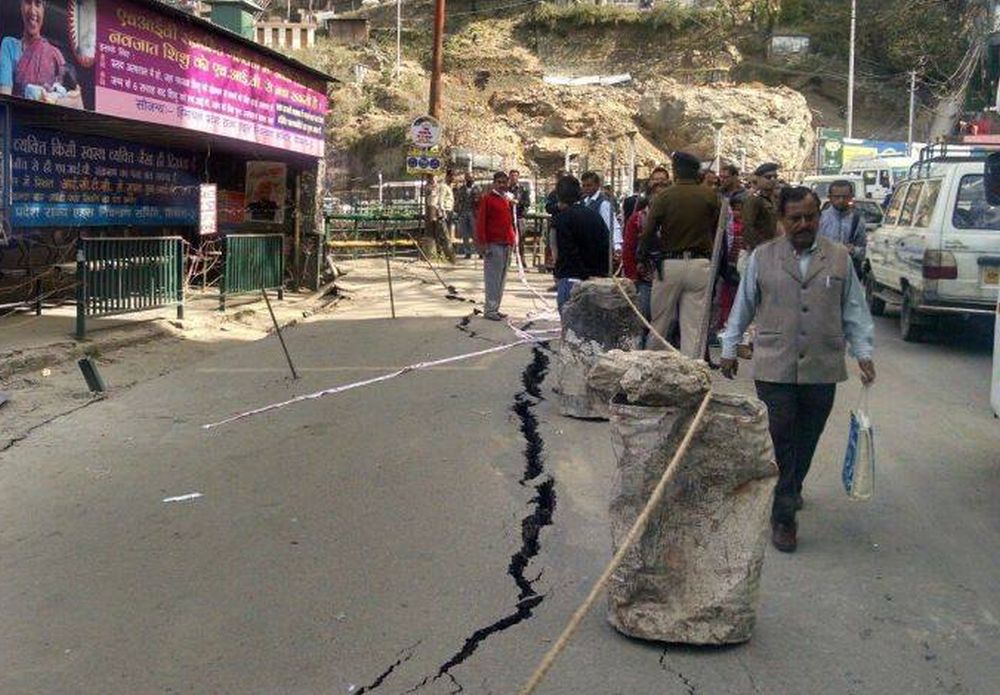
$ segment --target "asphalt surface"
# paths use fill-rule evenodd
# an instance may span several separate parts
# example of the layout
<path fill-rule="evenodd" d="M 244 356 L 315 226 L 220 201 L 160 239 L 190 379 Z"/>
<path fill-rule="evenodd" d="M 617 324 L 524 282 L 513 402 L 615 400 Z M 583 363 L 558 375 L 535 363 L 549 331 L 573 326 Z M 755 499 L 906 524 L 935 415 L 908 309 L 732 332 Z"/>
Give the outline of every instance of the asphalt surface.
<path fill-rule="evenodd" d="M 338 384 L 371 378 L 414 362 L 488 348 L 515 339 L 509 328 L 480 319 L 424 318 L 327 320 L 297 327 L 285 336 L 304 378 L 291 382 L 274 336 L 132 388 L 57 420 L 0 455 L 0 693 L 513 693 L 526 680 L 611 556 L 606 507 L 614 463 L 606 423 L 574 421 L 557 415 L 549 352 L 524 346 L 286 407 L 210 430 L 201 427 L 234 413 Z M 638 642 L 618 635 L 595 608 L 538 693 L 994 693 L 1000 680 L 1000 547 L 1000 424 L 989 412 L 990 343 L 948 336 L 931 344 L 903 344 L 892 318 L 878 319 L 878 382 L 871 401 L 879 455 L 876 499 L 868 503 L 849 503 L 838 484 L 848 411 L 858 394 L 857 381 L 843 387 L 806 487 L 797 554 L 767 552 L 755 636 L 745 645 L 716 649 Z M 720 389 L 750 389 L 746 375 Z M 197 493 L 196 499 L 164 503 L 164 499 Z"/>

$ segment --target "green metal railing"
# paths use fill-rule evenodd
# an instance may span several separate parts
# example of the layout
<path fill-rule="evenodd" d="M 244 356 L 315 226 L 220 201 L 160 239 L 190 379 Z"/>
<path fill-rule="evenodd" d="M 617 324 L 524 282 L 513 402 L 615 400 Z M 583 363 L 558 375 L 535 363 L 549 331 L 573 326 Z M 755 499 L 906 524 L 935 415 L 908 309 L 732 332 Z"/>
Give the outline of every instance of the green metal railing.
<path fill-rule="evenodd" d="M 76 335 L 81 340 L 85 334 L 87 317 L 108 316 L 140 311 L 166 306 L 177 305 L 177 319 L 183 319 L 184 257 L 181 237 L 141 238 L 80 238 L 77 248 L 77 302 Z"/>
<path fill-rule="evenodd" d="M 256 293 L 268 289 L 277 289 L 279 300 L 283 298 L 284 258 L 283 244 L 284 238 L 281 234 L 254 235 L 248 234 L 233 234 L 226 237 L 223 247 L 223 272 L 220 281 L 220 310 L 225 310 L 227 298 L 238 294 Z"/>

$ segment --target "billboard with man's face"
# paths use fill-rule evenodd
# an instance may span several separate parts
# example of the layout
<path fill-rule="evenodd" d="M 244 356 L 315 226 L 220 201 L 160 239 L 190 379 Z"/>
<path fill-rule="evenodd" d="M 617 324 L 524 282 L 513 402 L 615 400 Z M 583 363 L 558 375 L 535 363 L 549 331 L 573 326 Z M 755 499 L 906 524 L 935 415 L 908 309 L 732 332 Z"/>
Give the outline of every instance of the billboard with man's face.
<path fill-rule="evenodd" d="M 317 78 L 186 18 L 168 14 L 145 3 L 121 0 L 0 0 L 0 93 L 72 108 L 80 108 L 140 121 L 210 133 L 321 158 L 324 148 L 324 118 L 328 107 L 324 83 Z"/>

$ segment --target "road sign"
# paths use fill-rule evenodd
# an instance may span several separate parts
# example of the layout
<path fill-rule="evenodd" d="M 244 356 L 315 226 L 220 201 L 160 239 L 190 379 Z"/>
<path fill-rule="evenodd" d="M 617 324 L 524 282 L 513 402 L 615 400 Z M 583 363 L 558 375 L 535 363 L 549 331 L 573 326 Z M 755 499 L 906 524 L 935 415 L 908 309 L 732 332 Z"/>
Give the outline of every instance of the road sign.
<path fill-rule="evenodd" d="M 415 175 L 438 175 L 444 172 L 444 160 L 438 148 L 423 149 L 414 147 L 409 150 L 406 160 L 406 169 L 408 174 Z"/>
<path fill-rule="evenodd" d="M 434 118 L 430 116 L 421 116 L 413 121 L 410 128 L 410 139 L 414 147 L 425 149 L 435 148 L 440 144 L 442 129 L 440 123 Z"/>

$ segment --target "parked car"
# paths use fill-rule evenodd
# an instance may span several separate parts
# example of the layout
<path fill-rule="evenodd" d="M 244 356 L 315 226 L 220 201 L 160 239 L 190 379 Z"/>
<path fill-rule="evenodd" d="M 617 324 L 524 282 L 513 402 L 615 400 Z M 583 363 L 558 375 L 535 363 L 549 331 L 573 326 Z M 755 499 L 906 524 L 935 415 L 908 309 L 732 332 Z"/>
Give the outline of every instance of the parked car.
<path fill-rule="evenodd" d="M 884 214 L 879 200 L 861 198 L 863 199 L 855 199 L 853 204 L 855 208 L 861 212 L 866 226 L 866 230 L 869 234 L 880 226 L 884 219 Z"/>
<path fill-rule="evenodd" d="M 984 188 L 984 156 L 972 154 L 936 154 L 933 148 L 927 148 L 911 171 L 910 178 L 899 183 L 885 215 L 884 223 L 869 235 L 867 256 L 870 268 L 865 281 L 869 306 L 874 315 L 882 314 L 887 302 L 900 303 L 900 329 L 904 340 L 917 341 L 924 330 L 934 326 L 941 317 L 952 316 L 993 320 L 1000 281 L 1000 206 L 992 206 L 986 200 Z"/>
<path fill-rule="evenodd" d="M 995 416 L 1000 418 L 1000 295 L 998 297 L 995 316 L 993 361 L 991 397 L 992 408 Z"/>

